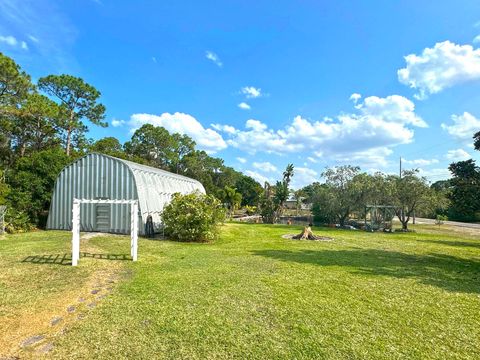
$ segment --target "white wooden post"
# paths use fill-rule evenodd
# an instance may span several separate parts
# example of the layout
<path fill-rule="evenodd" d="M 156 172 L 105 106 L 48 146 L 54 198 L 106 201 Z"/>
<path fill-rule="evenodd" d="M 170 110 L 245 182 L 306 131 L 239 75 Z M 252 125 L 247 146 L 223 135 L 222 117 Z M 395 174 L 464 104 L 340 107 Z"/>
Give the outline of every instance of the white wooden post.
<path fill-rule="evenodd" d="M 72 218 L 72 265 L 74 266 L 78 265 L 80 254 L 80 203 L 91 204 L 116 204 L 131 205 L 131 256 L 133 261 L 137 261 L 138 247 L 138 210 L 139 206 L 137 200 L 103 200 L 73 199 Z"/>
<path fill-rule="evenodd" d="M 77 266 L 79 258 L 80 250 L 80 202 L 75 198 L 73 202 L 72 215 L 72 266 Z"/>
<path fill-rule="evenodd" d="M 137 261 L 138 248 L 138 202 L 133 202 L 131 205 L 131 253 L 132 259 L 133 261 Z"/>

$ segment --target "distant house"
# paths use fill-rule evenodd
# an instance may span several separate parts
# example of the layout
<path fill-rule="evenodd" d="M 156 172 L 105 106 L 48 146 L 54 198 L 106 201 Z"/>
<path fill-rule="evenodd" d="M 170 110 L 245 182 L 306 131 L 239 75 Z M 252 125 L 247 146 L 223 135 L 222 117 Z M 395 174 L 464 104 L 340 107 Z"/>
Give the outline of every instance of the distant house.
<path fill-rule="evenodd" d="M 63 169 L 56 180 L 47 221 L 47 229 L 72 230 L 72 206 L 74 198 L 82 199 L 135 200 L 139 201 L 139 233 L 144 235 L 145 223 L 149 215 L 153 217 L 154 228 L 158 229 L 161 225 L 160 215 L 165 205 L 169 203 L 173 194 L 178 192 L 185 194 L 197 191 L 205 193 L 205 189 L 201 183 L 193 179 L 155 168 L 101 154 L 93 153 L 85 156 L 75 161 Z M 81 204 L 81 212 L 80 227 L 81 231 L 93 231 L 125 234 L 130 232 L 130 210 L 127 205 L 115 204 Z"/>
<path fill-rule="evenodd" d="M 291 196 L 292 197 L 289 197 L 285 203 L 285 207 L 288 209 L 297 209 L 297 200 L 295 197 Z M 305 199 L 307 198 L 301 197 L 300 198 L 300 205 L 299 209 L 304 210 L 310 210 L 312 204 L 308 203 L 305 203 Z"/>

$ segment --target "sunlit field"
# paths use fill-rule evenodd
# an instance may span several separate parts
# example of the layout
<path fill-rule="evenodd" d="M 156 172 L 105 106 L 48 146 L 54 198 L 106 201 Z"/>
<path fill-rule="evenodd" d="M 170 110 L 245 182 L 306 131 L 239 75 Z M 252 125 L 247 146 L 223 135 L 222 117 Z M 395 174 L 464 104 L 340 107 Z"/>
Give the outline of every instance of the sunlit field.
<path fill-rule="evenodd" d="M 58 359 L 107 358 L 263 359 L 267 358 L 456 359 L 480 358 L 480 241 L 476 235 L 453 232 L 448 227 L 416 226 L 417 233 L 388 234 L 317 228 L 314 233 L 333 237 L 331 242 L 282 239 L 283 234 L 300 232 L 300 228 L 278 225 L 226 224 L 216 242 L 204 244 L 180 243 L 163 240 L 140 239 L 139 262 L 129 261 L 129 236 L 100 236 L 82 240 L 79 267 L 70 267 L 70 233 L 55 231 L 10 235 L 0 241 L 0 357 L 38 358 L 44 356 Z"/>

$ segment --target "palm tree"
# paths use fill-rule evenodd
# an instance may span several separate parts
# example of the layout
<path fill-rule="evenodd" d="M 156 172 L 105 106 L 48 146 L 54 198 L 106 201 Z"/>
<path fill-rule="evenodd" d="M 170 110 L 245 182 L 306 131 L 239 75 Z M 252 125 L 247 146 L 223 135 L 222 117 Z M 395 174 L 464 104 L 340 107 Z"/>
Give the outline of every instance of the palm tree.
<path fill-rule="evenodd" d="M 287 188 L 289 186 L 291 178 L 293 177 L 294 173 L 294 168 L 293 164 L 288 164 L 284 172 L 283 173 L 283 181 L 287 184 Z"/>
<path fill-rule="evenodd" d="M 233 213 L 238 207 L 241 203 L 242 197 L 241 193 L 240 193 L 236 191 L 237 189 L 232 187 L 226 186 L 225 185 L 224 192 L 224 196 L 225 202 L 227 206 L 230 219 L 232 217 Z"/>

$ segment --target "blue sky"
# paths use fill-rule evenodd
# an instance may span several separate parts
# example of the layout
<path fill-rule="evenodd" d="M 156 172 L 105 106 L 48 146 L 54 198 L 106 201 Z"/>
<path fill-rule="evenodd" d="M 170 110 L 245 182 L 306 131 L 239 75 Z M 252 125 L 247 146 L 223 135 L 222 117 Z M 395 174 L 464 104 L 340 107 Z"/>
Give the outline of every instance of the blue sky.
<path fill-rule="evenodd" d="M 288 162 L 296 165 L 295 188 L 317 180 L 325 166 L 355 164 L 367 171 L 398 172 L 399 156 L 404 157 L 404 168 L 418 167 L 431 182 L 447 177 L 449 162 L 480 156 L 472 148 L 471 135 L 480 128 L 480 36 L 480 1 L 278 1 L 154 1 L 85 0 L 81 1 L 3 0 L 0 4 L 0 51 L 14 58 L 34 79 L 52 73 L 67 73 L 81 77 L 102 91 L 102 101 L 107 107 L 108 129 L 91 127 L 90 137 L 116 136 L 123 142 L 130 138 L 132 130 L 147 122 L 193 136 L 200 148 L 224 159 L 227 164 L 262 181 L 277 179 Z"/>

